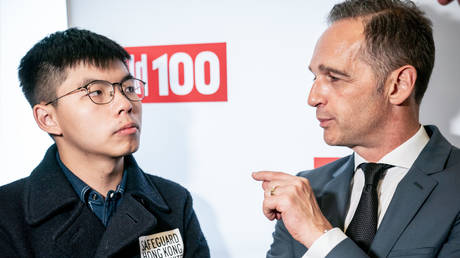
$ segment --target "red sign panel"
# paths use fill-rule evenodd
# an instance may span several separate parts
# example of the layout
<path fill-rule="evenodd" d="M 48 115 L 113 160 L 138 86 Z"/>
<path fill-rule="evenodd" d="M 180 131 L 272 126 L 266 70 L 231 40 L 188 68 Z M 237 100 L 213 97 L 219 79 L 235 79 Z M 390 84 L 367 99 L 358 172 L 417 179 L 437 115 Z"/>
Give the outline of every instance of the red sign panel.
<path fill-rule="evenodd" d="M 207 44 L 170 45 L 162 46 L 126 47 L 132 58 L 128 64 L 129 70 L 133 76 L 146 82 L 144 103 L 171 102 L 192 102 L 215 101 L 227 101 L 227 72 L 226 43 L 211 43 Z"/>
<path fill-rule="evenodd" d="M 332 162 L 340 158 L 336 157 L 314 157 L 314 168 L 317 168 Z"/>

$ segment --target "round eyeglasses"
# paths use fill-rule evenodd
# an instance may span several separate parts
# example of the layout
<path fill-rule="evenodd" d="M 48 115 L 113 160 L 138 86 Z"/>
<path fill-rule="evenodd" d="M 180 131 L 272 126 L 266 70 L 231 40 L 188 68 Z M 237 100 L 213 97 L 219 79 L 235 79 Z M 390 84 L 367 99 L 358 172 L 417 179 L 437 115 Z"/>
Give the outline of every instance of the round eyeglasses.
<path fill-rule="evenodd" d="M 96 80 L 92 81 L 87 84 L 69 92 L 45 104 L 48 105 L 66 96 L 80 91 L 85 90 L 87 94 L 86 95 L 90 98 L 93 103 L 98 104 L 107 104 L 111 102 L 114 98 L 115 94 L 115 86 L 118 86 L 121 92 L 128 100 L 137 102 L 142 100 L 145 96 L 145 82 L 139 79 L 133 78 L 127 78 L 119 82 L 113 83 L 103 80 Z"/>

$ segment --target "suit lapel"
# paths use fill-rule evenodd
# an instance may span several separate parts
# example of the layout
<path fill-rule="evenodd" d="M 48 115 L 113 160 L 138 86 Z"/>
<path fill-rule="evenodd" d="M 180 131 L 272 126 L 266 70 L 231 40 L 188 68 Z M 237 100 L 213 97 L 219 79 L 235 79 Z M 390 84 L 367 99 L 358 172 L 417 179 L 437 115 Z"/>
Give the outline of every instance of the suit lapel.
<path fill-rule="evenodd" d="M 156 217 L 130 194 L 126 194 L 113 216 L 100 242 L 100 244 L 96 253 L 96 257 L 109 257 L 115 254 L 123 248 L 133 243 L 142 235 L 151 234 L 152 230 L 156 227 L 158 221 Z"/>
<path fill-rule="evenodd" d="M 398 186 L 371 245 L 370 250 L 379 257 L 386 257 L 400 236 L 422 206 L 425 201 L 439 183 L 429 175 L 440 172 L 443 170 L 451 150 L 451 146 L 435 127 L 424 127 L 430 136 L 430 140 L 413 165 L 406 175 L 401 181 Z"/>
<path fill-rule="evenodd" d="M 345 163 L 341 166 L 337 168 L 333 175 L 333 179 L 328 182 L 324 187 L 324 190 L 320 193 L 319 203 L 321 210 L 328 220 L 332 225 L 332 226 L 341 228 L 343 230 L 344 226 L 344 222 L 346 214 L 349 201 L 350 189 L 350 185 L 351 179 L 354 173 L 354 157 L 352 154 Z M 322 173 L 319 170 L 318 173 Z"/>
<path fill-rule="evenodd" d="M 381 223 L 370 248 L 378 257 L 386 257 L 402 233 L 433 190 L 436 186 L 437 182 L 419 170 L 415 168 L 410 170 L 404 179 L 399 184 Z"/>

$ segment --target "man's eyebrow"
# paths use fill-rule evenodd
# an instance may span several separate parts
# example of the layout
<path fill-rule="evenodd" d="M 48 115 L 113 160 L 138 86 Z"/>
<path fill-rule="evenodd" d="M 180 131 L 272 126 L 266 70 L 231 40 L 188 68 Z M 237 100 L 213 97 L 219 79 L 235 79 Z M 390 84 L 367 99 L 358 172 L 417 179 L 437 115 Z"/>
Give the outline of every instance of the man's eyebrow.
<path fill-rule="evenodd" d="M 94 81 L 97 81 L 102 79 L 92 78 L 85 78 L 81 81 L 80 85 L 82 85 L 79 87 L 82 87 Z M 129 74 L 125 75 L 119 82 L 122 82 L 126 80 L 134 78 L 131 74 Z"/>
<path fill-rule="evenodd" d="M 344 71 L 342 71 L 335 69 L 331 67 L 326 66 L 322 64 L 318 67 L 320 71 L 324 73 L 326 72 L 330 72 L 349 78 L 350 76 L 350 75 Z M 308 66 L 308 69 L 313 73 L 311 66 Z"/>
<path fill-rule="evenodd" d="M 346 77 L 350 77 L 350 75 L 344 71 L 338 70 L 334 68 L 326 66 L 322 64 L 320 65 L 319 66 L 319 70 L 322 72 L 329 72 L 340 75 Z"/>
<path fill-rule="evenodd" d="M 85 79 L 81 80 L 80 85 L 80 87 L 83 87 L 93 81 L 97 79 L 91 78 L 83 78 Z"/>
<path fill-rule="evenodd" d="M 126 74 L 128 75 L 125 75 L 121 81 L 122 82 L 124 82 L 126 80 L 135 78 L 130 74 Z"/>

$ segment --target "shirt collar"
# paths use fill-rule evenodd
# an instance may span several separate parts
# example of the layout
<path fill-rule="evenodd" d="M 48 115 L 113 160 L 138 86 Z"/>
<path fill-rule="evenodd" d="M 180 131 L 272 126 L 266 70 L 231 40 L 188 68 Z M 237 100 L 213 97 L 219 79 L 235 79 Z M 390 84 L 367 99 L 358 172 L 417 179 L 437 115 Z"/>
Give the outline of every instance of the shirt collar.
<path fill-rule="evenodd" d="M 156 186 L 156 185 L 150 182 L 138 166 L 133 156 L 131 155 L 124 156 L 124 169 L 122 181 L 118 188 L 121 193 L 128 193 L 137 196 L 141 196 L 142 198 L 150 200 L 153 205 L 158 209 L 169 212 L 170 210 L 168 206 Z M 86 203 L 85 196 L 86 192 L 90 190 L 89 186 L 88 186 L 71 172 L 62 162 L 57 151 L 56 152 L 56 158 L 64 174 L 82 201 Z"/>
<path fill-rule="evenodd" d="M 429 137 L 424 127 L 420 126 L 419 130 L 410 138 L 405 142 L 387 154 L 378 161 L 378 163 L 384 163 L 392 165 L 398 167 L 409 169 L 413 164 L 428 142 L 429 141 Z M 355 171 L 361 163 L 365 163 L 369 161 L 367 161 L 357 153 L 355 151 L 354 155 L 355 163 Z"/>
<path fill-rule="evenodd" d="M 56 158 L 60 167 L 67 179 L 70 183 L 77 194 L 79 196 L 80 200 L 86 203 L 86 196 L 92 189 L 84 182 L 80 179 L 64 165 L 60 158 L 59 153 L 60 152 L 56 151 Z M 121 193 L 122 194 L 123 194 L 126 188 L 127 175 L 126 168 L 123 172 L 123 174 L 122 179 L 120 183 L 117 187 L 116 191 Z"/>

